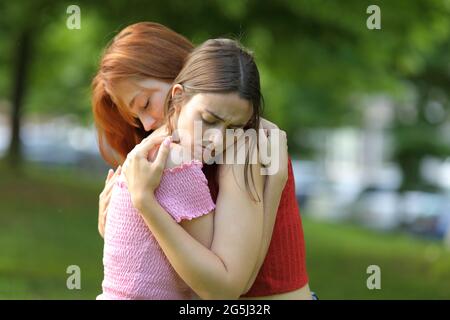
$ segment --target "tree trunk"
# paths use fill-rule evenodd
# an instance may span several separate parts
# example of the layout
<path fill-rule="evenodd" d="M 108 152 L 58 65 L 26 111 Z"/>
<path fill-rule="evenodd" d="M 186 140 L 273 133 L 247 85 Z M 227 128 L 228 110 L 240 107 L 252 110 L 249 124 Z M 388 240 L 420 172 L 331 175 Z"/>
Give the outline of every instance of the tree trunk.
<path fill-rule="evenodd" d="M 7 157 L 13 167 L 19 167 L 22 160 L 21 144 L 20 137 L 21 121 L 23 102 L 26 92 L 26 84 L 29 61 L 30 57 L 31 37 L 31 30 L 27 28 L 20 33 L 13 53 L 15 56 L 15 64 L 12 71 L 12 76 L 13 82 L 12 91 L 11 130 L 11 138 Z"/>

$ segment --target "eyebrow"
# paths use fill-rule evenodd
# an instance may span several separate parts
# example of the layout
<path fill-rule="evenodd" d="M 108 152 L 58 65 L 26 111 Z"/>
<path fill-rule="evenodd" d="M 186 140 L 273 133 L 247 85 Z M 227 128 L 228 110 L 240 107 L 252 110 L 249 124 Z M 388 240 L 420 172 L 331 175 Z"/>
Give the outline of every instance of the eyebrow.
<path fill-rule="evenodd" d="M 209 113 L 216 118 L 220 120 L 225 122 L 225 120 L 213 112 L 209 110 L 204 109 L 206 110 L 205 111 Z M 242 127 L 240 126 L 244 127 L 246 124 L 245 122 L 244 124 L 232 125 L 236 127 Z"/>

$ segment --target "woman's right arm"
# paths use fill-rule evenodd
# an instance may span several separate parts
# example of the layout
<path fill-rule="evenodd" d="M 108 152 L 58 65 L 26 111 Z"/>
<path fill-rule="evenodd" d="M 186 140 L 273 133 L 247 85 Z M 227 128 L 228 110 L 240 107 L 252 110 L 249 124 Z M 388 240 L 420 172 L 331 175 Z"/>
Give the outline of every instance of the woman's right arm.
<path fill-rule="evenodd" d="M 264 223 L 262 241 L 256 266 L 250 279 L 243 293 L 247 293 L 252 286 L 266 257 L 270 245 L 280 202 L 284 188 L 288 178 L 288 149 L 286 132 L 280 129 L 273 123 L 261 117 L 260 124 L 260 128 L 264 129 L 266 135 L 260 135 L 259 144 L 259 152 L 272 150 L 276 150 L 271 159 L 272 165 L 276 160 L 278 163 L 278 170 L 272 175 L 268 175 L 265 182 L 264 191 Z"/>
<path fill-rule="evenodd" d="M 236 299 L 242 294 L 255 267 L 260 247 L 263 225 L 263 201 L 253 201 L 247 194 L 245 190 L 245 181 L 243 165 L 222 165 L 219 174 L 219 193 L 216 204 L 213 242 L 210 250 L 195 239 L 178 224 L 170 216 L 161 206 L 155 198 L 154 191 L 157 187 L 163 170 L 169 149 L 168 147 L 160 148 L 155 161 L 151 164 L 143 155 L 147 150 L 145 142 L 136 147 L 136 152 L 130 156 L 129 165 L 122 168 L 125 175 L 133 204 L 141 213 L 147 225 L 171 264 L 184 281 L 203 299 Z M 260 173 L 261 165 L 251 165 L 255 179 L 255 190 L 262 199 L 264 178 Z"/>
<path fill-rule="evenodd" d="M 105 186 L 99 196 L 99 203 L 98 226 L 98 231 L 102 238 L 104 237 L 104 231 L 106 220 L 107 212 L 109 204 L 111 197 L 112 189 L 118 176 L 120 175 L 121 171 L 121 166 L 118 166 L 115 172 L 111 168 L 109 171 L 105 182 Z"/>
<path fill-rule="evenodd" d="M 233 171 L 233 166 L 222 165 L 225 171 L 221 180 L 214 222 L 214 233 L 211 248 L 209 249 L 197 241 L 179 225 L 175 223 L 155 199 L 151 200 L 152 194 L 148 192 L 146 197 L 136 204 L 150 230 L 173 267 L 186 283 L 203 299 L 237 299 L 244 291 L 254 269 L 258 257 L 262 234 L 263 224 L 263 209 L 262 201 L 257 202 L 250 199 L 245 190 L 244 175 Z M 264 183 L 262 177 L 255 174 L 255 182 L 256 190 L 261 198 Z M 243 166 L 235 165 L 238 172 L 244 172 Z M 259 169 L 255 169 L 254 173 L 259 173 Z"/>
<path fill-rule="evenodd" d="M 113 187 L 118 176 L 120 176 L 123 166 L 119 165 L 115 172 L 111 168 L 109 171 L 105 182 L 105 186 L 99 196 L 99 202 L 98 225 L 98 231 L 102 238 L 104 237 L 104 232 L 107 215 L 107 213 Z M 167 137 L 167 135 L 165 131 L 156 130 L 148 136 L 141 141 L 145 142 L 148 149 L 146 150 L 151 150 L 163 141 L 163 139 Z"/>

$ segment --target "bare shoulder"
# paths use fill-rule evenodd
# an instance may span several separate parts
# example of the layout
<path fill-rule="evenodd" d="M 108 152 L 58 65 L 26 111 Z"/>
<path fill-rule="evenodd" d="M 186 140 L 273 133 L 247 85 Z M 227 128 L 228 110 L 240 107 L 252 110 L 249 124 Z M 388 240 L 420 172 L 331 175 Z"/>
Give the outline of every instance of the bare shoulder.
<path fill-rule="evenodd" d="M 239 186 L 246 185 L 246 181 L 248 181 L 249 177 L 255 182 L 255 186 L 258 190 L 258 185 L 264 184 L 265 178 L 262 174 L 262 166 L 258 154 L 258 149 L 255 143 L 248 149 L 245 144 L 239 144 L 239 146 L 234 154 L 233 164 L 220 164 L 218 170 L 218 176 L 219 184 L 233 182 L 239 185 Z"/>
<path fill-rule="evenodd" d="M 219 191 L 224 189 L 225 191 L 236 196 L 239 194 L 246 194 L 250 191 L 254 199 L 261 199 L 263 188 L 264 190 L 265 176 L 261 172 L 261 166 L 259 162 L 255 163 L 251 163 L 247 166 L 244 164 L 223 164 L 218 166 L 218 177 Z"/>

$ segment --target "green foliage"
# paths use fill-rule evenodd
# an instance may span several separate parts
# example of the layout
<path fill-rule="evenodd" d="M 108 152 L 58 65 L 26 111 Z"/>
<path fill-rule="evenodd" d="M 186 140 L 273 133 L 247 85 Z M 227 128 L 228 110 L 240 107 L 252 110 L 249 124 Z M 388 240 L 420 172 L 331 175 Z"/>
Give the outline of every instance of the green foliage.
<path fill-rule="evenodd" d="M 90 83 L 98 63 L 101 52 L 100 44 L 104 42 L 100 30 L 104 30 L 104 26 L 95 14 L 86 13 L 83 17 L 81 30 L 70 30 L 61 26 L 65 25 L 65 17 L 56 20 L 47 26 L 47 30 L 35 45 L 36 49 L 36 54 L 30 85 L 30 92 L 28 102 L 28 108 L 29 112 L 58 115 L 69 113 L 79 116 L 83 121 L 91 116 L 90 103 Z M 39 63 L 45 61 L 51 61 L 51 63 Z"/>
<path fill-rule="evenodd" d="M 449 100 L 450 75 L 448 69 L 450 50 L 450 8 L 448 1 L 430 0 L 368 1 L 352 0 L 346 1 L 302 0 L 262 1 L 253 0 L 239 1 L 184 1 L 180 0 L 162 1 L 115 0 L 104 2 L 80 1 L 82 30 L 70 30 L 66 29 L 66 7 L 72 3 L 40 0 L 4 2 L 0 6 L 2 17 L 0 28 L 0 100 L 11 99 L 11 83 L 17 38 L 23 28 L 33 28 L 33 53 L 29 65 L 31 72 L 28 78 L 24 113 L 56 114 L 73 113 L 85 122 L 91 122 L 90 101 L 90 81 L 95 72 L 100 54 L 110 39 L 125 26 L 140 21 L 154 21 L 162 23 L 183 34 L 197 44 L 209 38 L 223 36 L 237 38 L 254 51 L 261 72 L 263 91 L 266 101 L 265 115 L 286 130 L 290 137 L 296 137 L 311 128 L 322 127 L 359 126 L 364 108 L 358 97 L 385 94 L 396 101 L 413 91 L 420 95 L 430 96 L 429 91 L 440 91 L 444 108 L 449 113 Z M 366 26 L 367 6 L 377 4 L 381 10 L 381 30 L 369 30 Z M 304 151 L 300 139 L 291 139 L 289 148 L 293 153 Z M 415 144 L 414 135 L 401 138 L 397 143 Z M 427 151 L 417 144 L 415 154 L 423 154 Z M 440 124 L 433 124 L 431 130 L 437 132 Z"/>

